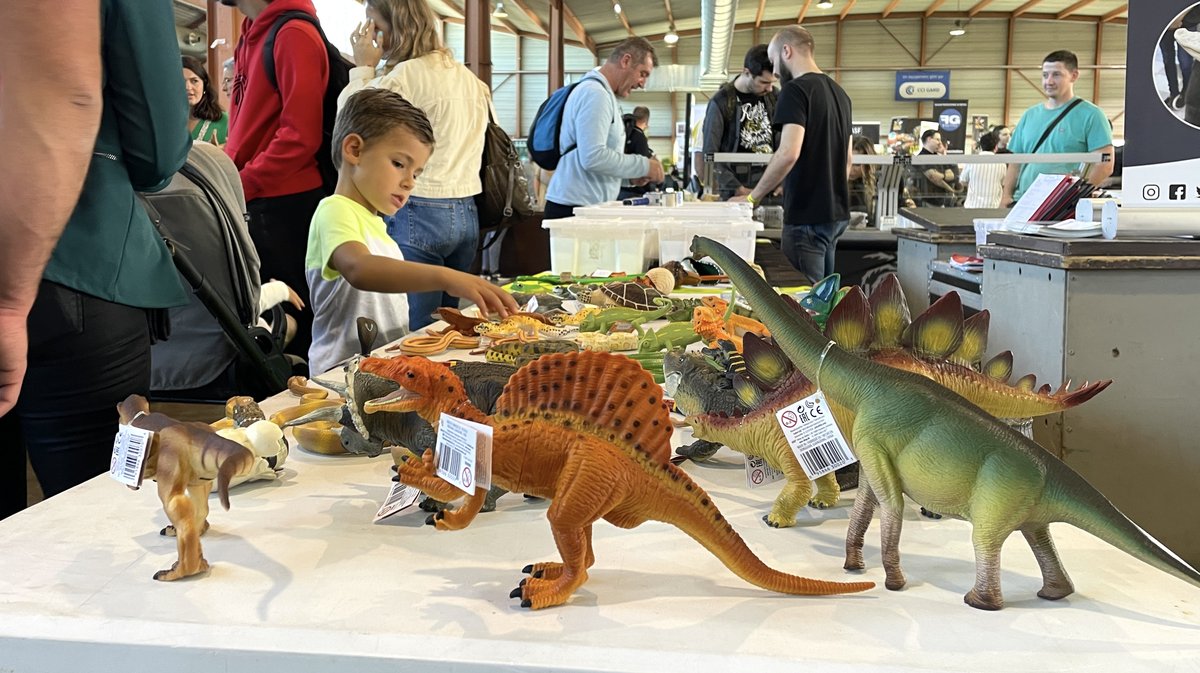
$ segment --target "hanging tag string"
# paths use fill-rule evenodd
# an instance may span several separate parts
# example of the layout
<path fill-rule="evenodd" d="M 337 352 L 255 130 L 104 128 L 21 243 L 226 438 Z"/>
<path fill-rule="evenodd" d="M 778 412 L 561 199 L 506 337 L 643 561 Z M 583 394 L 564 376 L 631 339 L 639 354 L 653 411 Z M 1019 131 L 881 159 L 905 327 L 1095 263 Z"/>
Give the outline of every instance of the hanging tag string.
<path fill-rule="evenodd" d="M 819 392 L 821 390 L 820 377 L 824 361 L 830 349 L 837 343 L 831 339 L 825 346 L 821 353 L 816 374 L 816 388 Z"/>

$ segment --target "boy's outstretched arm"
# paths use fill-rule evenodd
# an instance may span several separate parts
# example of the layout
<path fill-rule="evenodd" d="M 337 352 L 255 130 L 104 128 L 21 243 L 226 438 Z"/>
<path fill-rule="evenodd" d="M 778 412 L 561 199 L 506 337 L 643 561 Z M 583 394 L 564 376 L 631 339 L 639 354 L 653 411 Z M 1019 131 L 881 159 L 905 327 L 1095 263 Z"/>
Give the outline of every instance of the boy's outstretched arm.
<path fill-rule="evenodd" d="M 447 268 L 373 255 L 363 243 L 347 242 L 338 246 L 330 257 L 329 266 L 340 273 L 350 285 L 361 291 L 396 293 L 442 291 L 474 303 L 486 314 L 497 313 L 504 318 L 520 309 L 509 293 L 479 277 Z"/>

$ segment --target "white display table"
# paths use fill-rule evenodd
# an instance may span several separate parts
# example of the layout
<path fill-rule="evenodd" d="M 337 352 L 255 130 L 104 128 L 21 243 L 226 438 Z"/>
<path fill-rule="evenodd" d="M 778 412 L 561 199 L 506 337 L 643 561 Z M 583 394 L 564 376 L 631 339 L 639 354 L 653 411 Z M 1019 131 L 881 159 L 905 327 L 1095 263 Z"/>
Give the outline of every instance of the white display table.
<path fill-rule="evenodd" d="M 904 670 L 1200 672 L 1200 590 L 1148 567 L 1088 535 L 1061 524 L 1052 530 L 1079 593 L 1055 604 L 1035 597 L 1041 583 L 1033 556 L 1019 535 L 1011 537 L 1004 557 L 1006 609 L 994 614 L 971 609 L 961 601 L 974 575 L 969 526 L 959 521 L 929 521 L 910 511 L 901 546 L 909 587 L 900 593 L 883 590 L 876 525 L 867 538 L 867 571 L 859 576 L 840 569 L 851 492 L 838 510 L 803 513 L 796 529 L 771 530 L 761 520 L 779 486 L 747 490 L 739 456 L 723 448 L 714 464 L 685 466 L 757 553 L 773 567 L 820 579 L 871 579 L 879 586 L 864 594 L 824 598 L 779 596 L 745 584 L 681 531 L 659 523 L 626 532 L 599 521 L 593 534 L 597 561 L 585 585 L 566 606 L 532 613 L 508 597 L 526 563 L 557 558 L 542 504 L 510 494 L 463 532 L 439 532 L 424 525 L 424 512 L 377 526 L 370 521 L 389 489 L 389 458 L 316 456 L 294 447 L 281 479 L 234 488 L 231 512 L 215 506 L 203 544 L 210 574 L 174 583 L 156 583 L 151 576 L 175 560 L 175 542 L 157 534 L 166 522 L 152 484 L 135 493 L 102 476 L 0 523 L 0 672 L 138 671 L 202 672 L 547 671 L 887 671 Z"/>

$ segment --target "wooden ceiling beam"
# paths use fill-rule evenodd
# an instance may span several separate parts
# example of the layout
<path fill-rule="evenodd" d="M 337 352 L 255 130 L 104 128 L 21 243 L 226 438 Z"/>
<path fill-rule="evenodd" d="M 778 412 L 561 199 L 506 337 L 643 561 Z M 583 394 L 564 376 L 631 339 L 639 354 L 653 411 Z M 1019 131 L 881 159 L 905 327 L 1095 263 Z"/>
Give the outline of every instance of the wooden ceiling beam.
<path fill-rule="evenodd" d="M 579 39 L 594 55 L 597 55 L 597 47 L 595 42 L 587 33 L 582 23 L 571 9 L 565 0 L 563 0 L 562 6 L 564 20 Z"/>
<path fill-rule="evenodd" d="M 1035 6 L 1041 3 L 1043 0 L 1029 0 L 1011 12 L 1012 18 L 1016 18 L 1027 12 Z"/>
<path fill-rule="evenodd" d="M 930 5 L 924 12 L 924 16 L 929 17 L 933 15 L 947 0 L 934 0 Z"/>
<path fill-rule="evenodd" d="M 1113 21 L 1122 14 L 1127 12 L 1129 5 L 1125 4 L 1101 16 L 1100 21 L 1102 23 L 1107 23 Z"/>
<path fill-rule="evenodd" d="M 457 18 L 465 19 L 465 12 L 462 6 L 458 5 L 454 0 L 442 0 L 442 3 L 449 9 L 457 14 Z"/>
<path fill-rule="evenodd" d="M 670 0 L 663 0 L 666 14 L 669 24 L 673 26 L 674 24 L 674 19 Z"/>
<path fill-rule="evenodd" d="M 855 5 L 858 0 L 849 0 L 839 15 L 839 19 L 845 19 Z M 940 2 L 944 2 L 946 0 L 940 0 Z"/>
<path fill-rule="evenodd" d="M 812 3 L 812 0 L 805 0 L 805 1 L 799 13 L 795 23 L 799 24 L 803 22 L 810 7 Z"/>
<path fill-rule="evenodd" d="M 884 9 L 881 14 L 882 18 L 887 18 L 899 4 L 900 0 L 891 0 Z"/>
<path fill-rule="evenodd" d="M 968 10 L 968 17 L 972 18 L 979 13 L 995 0 L 980 0 L 975 5 Z"/>
<path fill-rule="evenodd" d="M 1095 2 L 1095 0 L 1079 0 L 1061 11 L 1056 15 L 1056 19 L 1062 20 L 1076 13 L 1080 9 L 1089 5 Z"/>
<path fill-rule="evenodd" d="M 762 18 L 765 10 L 766 0 L 759 0 L 758 6 L 755 19 L 754 26 L 756 29 L 760 26 L 762 22 Z"/>
<path fill-rule="evenodd" d="M 523 0 L 508 0 L 511 2 L 519 9 L 523 11 L 526 15 L 538 28 L 543 33 L 547 35 L 549 34 L 549 29 L 538 14 L 531 9 Z"/>
<path fill-rule="evenodd" d="M 636 37 L 636 35 L 632 29 L 631 25 L 628 20 L 623 11 L 619 12 L 615 12 L 628 33 L 632 37 Z M 616 0 L 612 0 L 612 6 L 614 10 L 617 8 Z"/>

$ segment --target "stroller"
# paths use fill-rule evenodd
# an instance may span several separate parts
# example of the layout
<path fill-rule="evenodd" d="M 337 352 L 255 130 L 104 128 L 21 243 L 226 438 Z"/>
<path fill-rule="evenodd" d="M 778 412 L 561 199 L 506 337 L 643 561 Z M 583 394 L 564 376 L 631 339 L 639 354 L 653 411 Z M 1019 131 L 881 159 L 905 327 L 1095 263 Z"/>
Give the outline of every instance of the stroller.
<path fill-rule="evenodd" d="M 233 395 L 250 395 L 260 400 L 284 389 L 293 366 L 282 352 L 286 324 L 281 307 L 274 307 L 269 330 L 258 325 L 260 285 L 258 256 L 247 229 L 243 191 L 236 167 L 220 148 L 206 143 L 194 143 L 186 164 L 163 191 L 141 195 L 144 207 L 167 244 L 179 273 L 193 291 L 188 305 L 170 309 L 170 338 L 152 346 L 151 398 L 156 401 L 222 403 Z"/>

